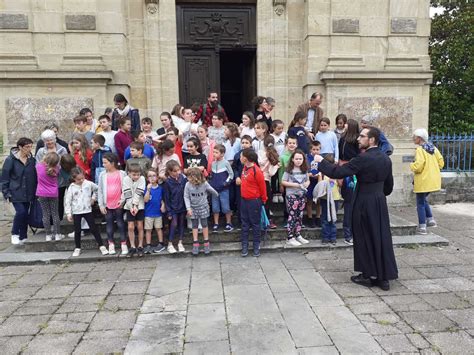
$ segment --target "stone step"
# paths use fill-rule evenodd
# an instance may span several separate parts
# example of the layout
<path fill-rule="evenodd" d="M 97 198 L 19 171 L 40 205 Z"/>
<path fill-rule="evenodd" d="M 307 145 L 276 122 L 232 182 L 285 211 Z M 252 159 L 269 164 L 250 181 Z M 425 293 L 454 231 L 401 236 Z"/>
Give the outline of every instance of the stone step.
<path fill-rule="evenodd" d="M 74 239 L 67 237 L 60 241 L 46 242 L 44 232 L 40 232 L 34 236 L 29 238 L 25 245 L 26 252 L 44 252 L 74 250 Z M 414 235 L 416 231 L 416 225 L 394 214 L 391 218 L 391 230 L 393 236 L 408 235 Z M 239 242 L 241 231 L 236 229 L 231 232 L 225 232 L 222 230 L 217 233 L 210 233 L 210 239 L 212 243 L 226 243 Z M 278 228 L 277 229 L 269 230 L 266 235 L 266 240 L 277 241 L 285 241 L 287 236 L 286 229 Z M 321 236 L 321 228 L 303 228 L 302 235 L 306 238 L 312 240 L 318 240 Z M 87 250 L 96 249 L 97 245 L 92 235 L 87 235 L 82 238 L 82 248 Z M 343 239 L 343 234 L 342 223 L 337 222 L 337 238 Z M 189 231 L 186 232 L 184 240 L 184 244 L 192 244 L 192 239 Z M 106 237 L 105 233 L 101 233 L 104 242 Z M 116 244 L 118 241 L 118 235 L 115 234 Z M 153 240 L 155 243 L 156 237 L 154 232 Z"/>
<path fill-rule="evenodd" d="M 114 255 L 102 256 L 96 247 L 92 250 L 84 250 L 80 256 L 75 258 L 71 258 L 72 249 L 67 251 L 31 252 L 27 252 L 25 248 L 21 246 L 12 246 L 0 253 L 0 265 L 30 264 L 39 263 L 58 263 L 66 261 L 71 262 L 110 261 L 130 260 L 119 255 Z M 261 244 L 261 250 L 262 254 L 272 252 L 296 252 L 305 253 L 311 251 L 352 248 L 352 247 L 340 241 L 334 246 L 323 245 L 319 240 L 310 240 L 309 244 L 304 245 L 297 247 L 287 247 L 284 241 L 269 240 Z M 449 241 L 442 237 L 432 233 L 426 235 L 393 235 L 393 241 L 394 247 L 409 247 L 411 248 L 421 246 L 444 246 L 449 245 Z M 241 247 L 240 243 L 236 242 L 230 242 L 226 243 L 211 243 L 212 254 L 235 254 L 240 253 Z M 191 256 L 191 248 L 187 247 L 185 253 L 170 254 L 165 251 L 161 253 L 155 254 L 145 255 L 144 258 L 157 257 L 170 257 L 175 258 Z M 203 253 L 197 257 L 205 257 Z M 137 256 L 132 259 L 139 259 Z"/>

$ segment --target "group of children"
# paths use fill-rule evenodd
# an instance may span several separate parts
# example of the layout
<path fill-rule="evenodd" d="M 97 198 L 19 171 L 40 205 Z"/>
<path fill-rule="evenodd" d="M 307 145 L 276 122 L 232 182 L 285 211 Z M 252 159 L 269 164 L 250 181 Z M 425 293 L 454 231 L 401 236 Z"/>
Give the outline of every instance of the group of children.
<path fill-rule="evenodd" d="M 260 215 L 263 206 L 270 220 L 269 228 L 278 228 L 271 218 L 273 205 L 284 202 L 288 246 L 296 246 L 309 243 L 301 234 L 305 209 L 309 218 L 305 221 L 310 227 L 322 226 L 322 243 L 336 243 L 335 224 L 340 182 L 322 176 L 312 158 L 318 153 L 336 164 L 339 158 L 338 139 L 327 118 L 322 118 L 314 141 L 308 134 L 305 115 L 296 114 L 286 133 L 283 121 L 273 120 L 270 128 L 265 121 L 255 121 L 252 112 L 244 112 L 241 125 L 224 121 L 224 116 L 218 111 L 212 118 L 212 126 L 186 124 L 188 119 L 163 112 L 160 116 L 162 127 L 154 132 L 151 118 L 142 118 L 141 129 L 131 131 L 130 117 L 123 116 L 118 119 L 118 131 L 113 131 L 110 116 L 102 115 L 94 125 L 83 116 L 75 117 L 76 130 L 69 145 L 70 154 L 59 155 L 56 151 L 48 151 L 37 164 L 38 189 L 36 194 L 41 197 L 44 190 L 49 191 L 48 198 L 57 203 L 42 204 L 47 240 L 61 239 L 57 204 L 62 195 L 53 192 L 64 186 L 64 210 L 68 220 L 74 223 L 75 249 L 72 256 L 79 256 L 81 252 L 81 237 L 87 228 L 94 237 L 103 255 L 116 253 L 114 235 L 118 230 L 121 255 L 132 256 L 163 252 L 166 248 L 169 253 L 184 252 L 183 237 L 187 219 L 193 235 L 192 255 L 210 254 L 209 228 L 214 232 L 220 231 L 219 221 L 221 214 L 225 217 L 224 233 L 233 231 L 232 215 L 236 215 L 241 226 L 242 256 L 248 255 L 250 229 L 253 235 L 253 255 L 260 255 Z M 99 210 L 105 220 L 108 246 L 104 245 L 95 222 Z M 152 247 L 152 231 L 157 233 L 158 243 Z M 313 197 L 318 201 L 313 220 Z M 200 230 L 203 236 L 202 250 L 198 237 Z M 168 228 L 166 245 L 163 231 Z M 212 227 L 207 223 L 212 212 Z M 176 126 L 181 125 L 187 129 L 180 130 Z"/>

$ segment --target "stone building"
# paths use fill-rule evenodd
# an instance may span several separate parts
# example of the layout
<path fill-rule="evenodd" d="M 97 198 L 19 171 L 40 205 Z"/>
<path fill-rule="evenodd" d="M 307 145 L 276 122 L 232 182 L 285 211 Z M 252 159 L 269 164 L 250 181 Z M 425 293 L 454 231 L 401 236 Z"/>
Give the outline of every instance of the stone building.
<path fill-rule="evenodd" d="M 405 202 L 411 188 L 407 162 L 414 153 L 410 138 L 413 128 L 428 126 L 429 85 L 431 78 L 428 41 L 430 31 L 429 0 L 238 0 L 232 1 L 154 0 L 5 0 L 0 2 L 0 123 L 5 153 L 18 137 L 26 135 L 36 138 L 47 121 L 56 121 L 64 132 L 71 127 L 71 118 L 84 106 L 92 107 L 96 116 L 112 105 L 113 94 L 120 92 L 126 95 L 133 106 L 139 108 L 142 116 L 149 115 L 158 124 L 159 112 L 170 109 L 178 102 L 188 104 L 204 100 L 209 89 L 217 89 L 230 116 L 235 120 L 248 105 L 249 99 L 256 94 L 275 97 L 277 104 L 274 117 L 288 122 L 298 105 L 316 91 L 324 93 L 322 107 L 329 118 L 333 119 L 339 113 L 346 113 L 348 117 L 358 119 L 368 113 L 385 132 L 395 147 L 393 158 L 397 191 L 392 198 L 393 202 Z"/>

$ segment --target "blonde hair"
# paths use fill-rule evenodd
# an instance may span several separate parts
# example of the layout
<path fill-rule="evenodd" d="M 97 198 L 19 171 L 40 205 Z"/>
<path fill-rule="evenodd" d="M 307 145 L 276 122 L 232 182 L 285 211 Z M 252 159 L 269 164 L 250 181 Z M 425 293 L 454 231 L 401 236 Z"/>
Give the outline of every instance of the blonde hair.
<path fill-rule="evenodd" d="M 59 155 L 55 152 L 49 152 L 44 156 L 43 161 L 47 167 L 47 175 L 51 176 L 55 176 L 57 175 L 56 170 L 60 161 L 60 159 Z"/>
<path fill-rule="evenodd" d="M 187 171 L 187 178 L 189 182 L 193 185 L 200 185 L 204 183 L 206 181 L 202 172 L 199 168 L 189 168 Z"/>

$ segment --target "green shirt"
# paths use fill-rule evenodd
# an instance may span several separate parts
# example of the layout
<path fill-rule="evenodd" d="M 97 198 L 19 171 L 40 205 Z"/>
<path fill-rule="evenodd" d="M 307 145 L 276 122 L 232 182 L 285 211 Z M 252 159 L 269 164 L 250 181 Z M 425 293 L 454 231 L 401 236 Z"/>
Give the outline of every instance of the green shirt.
<path fill-rule="evenodd" d="M 281 185 L 283 175 L 288 165 L 289 160 L 292 154 L 292 153 L 286 150 L 285 150 L 281 156 L 280 157 L 280 167 L 278 173 L 280 183 Z"/>

